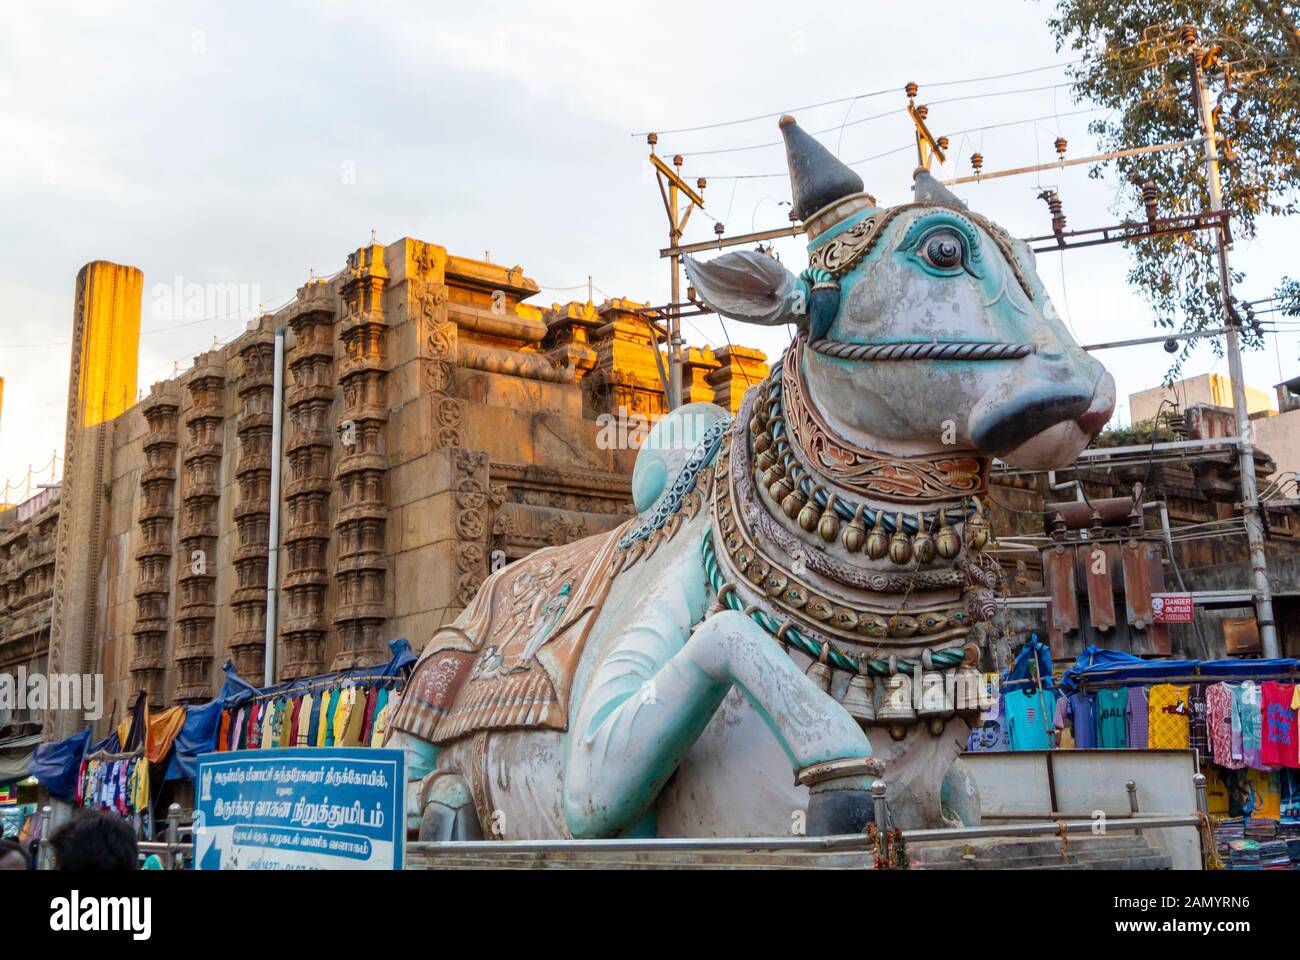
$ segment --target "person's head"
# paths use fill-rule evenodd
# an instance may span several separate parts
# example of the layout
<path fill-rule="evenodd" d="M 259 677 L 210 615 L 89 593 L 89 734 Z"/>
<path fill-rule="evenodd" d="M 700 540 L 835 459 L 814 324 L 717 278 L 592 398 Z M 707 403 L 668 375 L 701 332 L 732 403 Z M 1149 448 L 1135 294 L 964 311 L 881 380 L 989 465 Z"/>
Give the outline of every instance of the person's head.
<path fill-rule="evenodd" d="M 133 870 L 138 868 L 136 841 L 132 830 L 121 817 L 108 811 L 83 811 L 76 812 L 72 819 L 54 832 L 49 841 L 53 851 L 55 869 L 77 871 L 104 871 Z"/>
<path fill-rule="evenodd" d="M 29 868 L 27 856 L 22 847 L 16 842 L 10 839 L 0 839 L 0 870 L 25 870 Z"/>

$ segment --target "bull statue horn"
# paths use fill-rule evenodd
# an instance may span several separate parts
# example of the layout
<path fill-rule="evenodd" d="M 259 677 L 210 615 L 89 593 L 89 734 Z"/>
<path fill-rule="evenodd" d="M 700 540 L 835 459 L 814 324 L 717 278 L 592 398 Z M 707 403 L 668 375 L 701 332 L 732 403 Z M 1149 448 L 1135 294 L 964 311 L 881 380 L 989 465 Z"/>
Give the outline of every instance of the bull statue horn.
<path fill-rule="evenodd" d="M 959 209 L 967 209 L 967 204 L 958 198 L 942 184 L 927 170 L 923 167 L 918 167 L 914 173 L 914 201 L 920 203 L 931 202 Z"/>
<path fill-rule="evenodd" d="M 848 196 L 864 192 L 863 180 L 818 141 L 800 128 L 792 116 L 783 115 L 779 122 L 785 142 L 790 175 L 794 214 L 805 223 L 810 216 L 825 207 Z"/>

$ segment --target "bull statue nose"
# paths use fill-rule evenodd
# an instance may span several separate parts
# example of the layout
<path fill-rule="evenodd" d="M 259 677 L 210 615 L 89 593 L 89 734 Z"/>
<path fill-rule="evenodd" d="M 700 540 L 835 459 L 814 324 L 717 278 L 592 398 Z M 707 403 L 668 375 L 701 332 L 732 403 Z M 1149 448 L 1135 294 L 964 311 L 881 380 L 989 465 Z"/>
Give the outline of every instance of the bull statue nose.
<path fill-rule="evenodd" d="M 1110 419 L 1114 411 L 1116 399 L 1116 388 L 1112 375 L 1108 372 L 1104 371 L 1099 379 L 1088 409 L 1076 421 L 1083 432 L 1091 436 L 1099 432 Z"/>

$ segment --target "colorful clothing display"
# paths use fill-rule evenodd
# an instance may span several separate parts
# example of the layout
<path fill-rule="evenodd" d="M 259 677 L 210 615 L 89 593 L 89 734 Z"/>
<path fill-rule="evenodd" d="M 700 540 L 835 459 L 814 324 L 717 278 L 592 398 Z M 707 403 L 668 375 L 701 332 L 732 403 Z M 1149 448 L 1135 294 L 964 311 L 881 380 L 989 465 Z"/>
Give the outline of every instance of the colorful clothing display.
<path fill-rule="evenodd" d="M 1055 708 L 1056 692 L 1049 689 L 1021 690 L 1009 692 L 1005 698 L 1005 709 L 1011 746 L 1013 750 L 1040 750 L 1049 749 L 1051 745 L 1051 720 Z"/>
<path fill-rule="evenodd" d="M 1125 748 L 1129 746 L 1128 735 L 1128 712 L 1129 690 L 1125 687 L 1101 689 L 1096 693 L 1097 746 L 1104 748 Z"/>
<path fill-rule="evenodd" d="M 1187 749 L 1190 743 L 1190 724 L 1191 714 L 1188 686 L 1161 684 L 1150 688 L 1148 696 L 1148 749 Z"/>
<path fill-rule="evenodd" d="M 1234 757 L 1240 757 L 1244 765 L 1254 768 L 1260 768 L 1261 735 L 1262 729 L 1260 689 L 1258 684 L 1251 681 L 1244 681 L 1239 684 L 1231 686 L 1234 702 L 1234 727 L 1233 731 Z"/>
<path fill-rule="evenodd" d="M 1295 685 L 1269 681 L 1261 685 L 1262 722 L 1261 727 L 1261 762 L 1265 765 L 1275 767 L 1294 767 L 1298 766 L 1296 710 L 1291 706 L 1296 692 Z"/>
<path fill-rule="evenodd" d="M 1245 765 L 1239 752 L 1234 753 L 1233 746 L 1234 713 L 1235 709 L 1233 695 L 1228 683 L 1211 684 L 1206 691 L 1206 718 L 1210 747 L 1209 755 L 1215 764 L 1228 769 L 1239 769 Z"/>
<path fill-rule="evenodd" d="M 1145 749 L 1148 745 L 1148 695 L 1145 687 L 1136 686 L 1129 689 L 1127 720 L 1127 730 L 1128 744 L 1130 748 Z"/>

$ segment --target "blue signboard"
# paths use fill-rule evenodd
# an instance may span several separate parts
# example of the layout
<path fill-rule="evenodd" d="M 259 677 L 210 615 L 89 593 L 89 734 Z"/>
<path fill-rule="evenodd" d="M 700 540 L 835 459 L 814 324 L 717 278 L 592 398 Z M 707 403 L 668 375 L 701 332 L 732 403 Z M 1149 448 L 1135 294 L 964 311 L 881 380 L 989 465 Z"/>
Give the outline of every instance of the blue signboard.
<path fill-rule="evenodd" d="M 198 869 L 402 869 L 405 837 L 405 776 L 403 751 L 368 748 L 299 748 L 208 753 L 197 757 L 195 828 L 195 864 Z"/>

